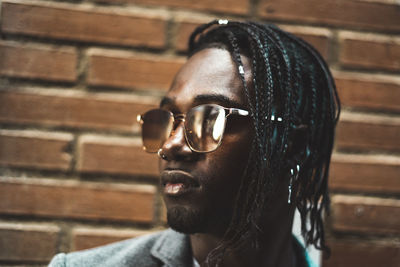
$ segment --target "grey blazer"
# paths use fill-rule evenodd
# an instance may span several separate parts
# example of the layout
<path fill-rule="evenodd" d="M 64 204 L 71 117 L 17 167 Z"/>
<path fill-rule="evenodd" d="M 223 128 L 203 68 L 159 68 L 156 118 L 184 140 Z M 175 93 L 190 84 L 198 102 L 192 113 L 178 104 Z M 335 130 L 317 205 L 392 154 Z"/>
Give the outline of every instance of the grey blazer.
<path fill-rule="evenodd" d="M 149 235 L 131 239 L 92 249 L 65 254 L 61 253 L 55 256 L 50 263 L 48 267 L 92 267 L 96 266 L 113 267 L 131 267 L 135 266 L 142 267 L 189 267 L 193 266 L 193 260 L 190 242 L 188 236 L 169 229 L 164 231 Z"/>
<path fill-rule="evenodd" d="M 55 256 L 50 263 L 48 267 L 137 267 L 193 267 L 193 259 L 189 237 L 187 235 L 176 232 L 171 229 L 164 231 L 103 246 L 96 248 L 66 254 L 62 253 Z M 293 239 L 293 245 L 297 256 L 293 266 L 316 267 L 310 259 L 304 248 L 294 236 Z"/>

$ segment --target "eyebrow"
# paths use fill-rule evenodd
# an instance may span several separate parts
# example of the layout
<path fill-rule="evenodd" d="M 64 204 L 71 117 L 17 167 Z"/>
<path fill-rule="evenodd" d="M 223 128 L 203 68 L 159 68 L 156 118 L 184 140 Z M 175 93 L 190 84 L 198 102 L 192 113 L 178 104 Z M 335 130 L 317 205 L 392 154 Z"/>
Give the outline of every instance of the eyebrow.
<path fill-rule="evenodd" d="M 170 105 L 175 102 L 170 98 L 165 96 L 161 99 L 159 106 L 160 108 L 167 105 Z"/>
<path fill-rule="evenodd" d="M 242 104 L 232 99 L 231 99 L 224 95 L 218 94 L 202 94 L 196 96 L 193 101 L 194 105 L 210 103 L 214 103 L 222 105 L 226 107 L 246 108 Z M 169 97 L 163 97 L 163 98 L 160 103 L 160 107 L 167 105 L 175 106 L 175 100 Z"/>

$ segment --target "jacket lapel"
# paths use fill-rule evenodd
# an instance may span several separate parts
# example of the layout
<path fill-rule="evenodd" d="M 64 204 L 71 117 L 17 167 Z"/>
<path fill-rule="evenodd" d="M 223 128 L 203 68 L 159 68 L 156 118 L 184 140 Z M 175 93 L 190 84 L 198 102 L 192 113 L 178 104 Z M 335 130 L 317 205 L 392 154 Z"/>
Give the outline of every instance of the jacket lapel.
<path fill-rule="evenodd" d="M 171 229 L 168 229 L 163 233 L 153 246 L 151 250 L 152 256 L 160 260 L 164 264 L 161 266 L 180 267 L 187 267 L 193 265 L 193 260 L 189 236 L 184 234 L 179 233 Z"/>

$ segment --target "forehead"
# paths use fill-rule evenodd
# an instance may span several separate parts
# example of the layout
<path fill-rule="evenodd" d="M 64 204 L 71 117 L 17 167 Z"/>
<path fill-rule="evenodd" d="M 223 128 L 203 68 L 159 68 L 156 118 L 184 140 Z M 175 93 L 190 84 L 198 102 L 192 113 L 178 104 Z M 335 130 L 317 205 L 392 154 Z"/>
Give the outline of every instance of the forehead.
<path fill-rule="evenodd" d="M 166 96 L 167 99 L 172 100 L 175 105 L 182 109 L 187 109 L 199 103 L 194 103 L 200 99 L 206 99 L 198 96 L 210 95 L 223 96 L 227 99 L 231 100 L 229 104 L 236 103 L 243 108 L 246 102 L 244 96 L 244 91 L 242 83 L 239 77 L 236 65 L 234 63 L 230 54 L 227 50 L 216 48 L 208 48 L 200 51 L 195 54 L 188 60 L 177 74 L 171 87 Z M 249 64 L 247 58 L 241 58 L 244 62 L 244 69 L 250 73 Z"/>

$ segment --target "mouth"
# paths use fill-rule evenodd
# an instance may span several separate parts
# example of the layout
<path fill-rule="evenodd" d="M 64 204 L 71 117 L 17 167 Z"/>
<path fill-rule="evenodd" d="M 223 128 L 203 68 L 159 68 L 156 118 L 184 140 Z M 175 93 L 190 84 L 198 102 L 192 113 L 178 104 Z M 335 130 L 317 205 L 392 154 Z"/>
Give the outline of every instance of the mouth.
<path fill-rule="evenodd" d="M 191 192 L 200 188 L 199 182 L 189 173 L 182 170 L 172 169 L 165 169 L 161 174 L 161 185 L 163 189 L 164 194 L 168 196 L 179 196 Z"/>

